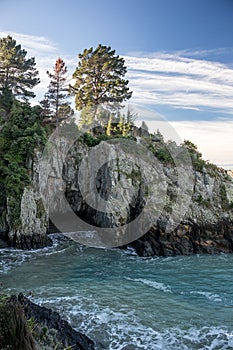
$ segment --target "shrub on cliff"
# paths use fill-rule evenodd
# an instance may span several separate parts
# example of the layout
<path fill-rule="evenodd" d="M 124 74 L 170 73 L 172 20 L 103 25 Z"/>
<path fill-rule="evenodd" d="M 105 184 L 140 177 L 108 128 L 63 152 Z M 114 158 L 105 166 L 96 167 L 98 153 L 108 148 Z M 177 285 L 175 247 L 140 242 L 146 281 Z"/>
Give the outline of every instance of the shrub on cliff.
<path fill-rule="evenodd" d="M 8 204 L 14 225 L 18 225 L 19 224 L 18 220 L 20 212 L 20 200 L 24 187 L 30 183 L 31 177 L 31 161 L 33 158 L 35 149 L 44 145 L 47 138 L 45 129 L 41 126 L 40 115 L 40 107 L 36 106 L 32 107 L 27 103 L 20 102 L 15 100 L 11 109 L 8 120 L 3 125 L 1 129 L 0 140 L 0 184 L 3 186 L 5 194 L 8 199 Z"/>

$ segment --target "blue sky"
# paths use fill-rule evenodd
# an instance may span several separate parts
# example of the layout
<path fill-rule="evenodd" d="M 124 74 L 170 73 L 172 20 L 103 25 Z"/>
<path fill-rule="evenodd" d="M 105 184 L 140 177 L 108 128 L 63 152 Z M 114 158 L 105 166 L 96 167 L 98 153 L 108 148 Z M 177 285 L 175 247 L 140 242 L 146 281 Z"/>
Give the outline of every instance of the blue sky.
<path fill-rule="evenodd" d="M 233 148 L 232 144 L 233 120 L 233 0 L 115 0 L 69 0 L 65 2 L 39 0 L 0 0 L 1 7 L 0 16 L 0 36 L 11 33 L 30 55 L 36 56 L 41 78 L 41 83 L 36 90 L 38 97 L 42 95 L 48 83 L 45 72 L 53 66 L 55 59 L 59 56 L 64 57 L 71 74 L 77 64 L 77 54 L 86 48 L 100 44 L 110 45 L 118 54 L 124 56 L 128 69 L 128 76 L 133 93 L 132 102 L 148 107 L 155 112 L 144 117 L 151 130 L 156 130 L 156 114 L 164 116 L 182 139 L 188 138 L 196 143 L 206 158 L 219 164 L 233 164 Z"/>

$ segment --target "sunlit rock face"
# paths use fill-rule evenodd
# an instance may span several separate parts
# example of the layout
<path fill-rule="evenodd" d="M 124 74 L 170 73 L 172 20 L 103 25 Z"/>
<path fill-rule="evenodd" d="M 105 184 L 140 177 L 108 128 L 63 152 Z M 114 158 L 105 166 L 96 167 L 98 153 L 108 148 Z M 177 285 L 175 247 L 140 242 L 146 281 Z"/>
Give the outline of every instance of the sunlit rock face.
<path fill-rule="evenodd" d="M 1 213 L 0 218 L 0 235 L 11 245 L 25 249 L 42 247 L 50 243 L 46 233 L 50 231 L 49 218 L 55 215 L 60 219 L 61 227 L 54 221 L 53 230 L 57 228 L 63 232 L 69 231 L 69 227 L 65 231 L 67 222 L 74 232 L 100 228 L 106 231 L 114 228 L 115 236 L 103 237 L 100 232 L 96 246 L 124 246 L 129 244 L 134 247 L 138 254 L 143 256 L 158 255 L 162 256 L 183 254 L 233 252 L 233 234 L 232 230 L 233 216 L 233 180 L 223 171 L 207 167 L 197 170 L 190 164 L 180 164 L 158 161 L 147 148 L 148 145 L 140 135 L 134 142 L 133 148 L 128 141 L 101 142 L 95 147 L 91 147 L 81 140 L 76 141 L 70 148 L 65 144 L 66 140 L 59 140 L 60 144 L 54 144 L 52 161 L 41 166 L 41 160 L 42 154 L 38 152 L 35 156 L 32 174 L 32 185 L 24 189 L 21 202 L 20 224 L 18 228 L 11 226 L 7 209 L 7 198 L 0 200 Z M 72 226 L 66 215 L 71 212 L 81 219 Z M 143 221 L 135 221 L 143 213 Z M 157 143 L 162 141 L 154 138 L 151 142 Z M 129 226 L 132 222 L 136 223 L 128 230 Z M 94 245 L 92 241 L 86 241 L 87 244 Z M 61 149 L 66 149 L 65 154 Z"/>
<path fill-rule="evenodd" d="M 99 159 L 91 156 L 89 147 L 83 143 L 77 142 L 67 154 L 61 173 L 59 160 L 52 168 L 57 170 L 57 175 L 51 178 L 51 187 L 55 186 L 55 179 L 62 176 L 66 199 L 72 209 L 83 221 L 96 227 L 111 228 L 119 228 L 119 232 L 143 212 L 146 206 L 148 219 L 150 226 L 146 232 L 133 233 L 128 243 L 135 248 L 139 255 L 147 256 L 154 255 L 166 255 L 231 252 L 233 251 L 233 234 L 232 230 L 233 214 L 232 210 L 233 196 L 233 181 L 223 170 L 204 168 L 200 171 L 195 170 L 192 166 L 188 169 L 186 165 L 177 168 L 174 164 L 158 164 L 156 171 L 152 172 L 151 164 L 145 161 L 145 156 L 141 157 L 138 153 L 130 153 L 124 154 L 117 144 L 111 144 L 104 148 Z M 94 205 L 88 205 L 89 195 L 93 189 L 90 184 L 95 183 L 97 193 L 100 197 L 93 197 L 103 199 L 102 207 L 96 209 Z M 64 207 L 60 197 L 53 199 L 53 210 L 63 213 Z M 192 175 L 192 187 L 184 186 L 183 182 L 187 179 L 186 172 Z M 86 182 L 86 187 L 81 189 L 80 181 Z M 120 245 L 124 240 L 119 240 L 114 243 Z M 80 176 L 80 167 L 83 168 Z M 98 170 L 93 173 L 93 168 Z M 146 204 L 149 196 L 149 204 Z M 182 197 L 182 201 L 177 200 Z"/>

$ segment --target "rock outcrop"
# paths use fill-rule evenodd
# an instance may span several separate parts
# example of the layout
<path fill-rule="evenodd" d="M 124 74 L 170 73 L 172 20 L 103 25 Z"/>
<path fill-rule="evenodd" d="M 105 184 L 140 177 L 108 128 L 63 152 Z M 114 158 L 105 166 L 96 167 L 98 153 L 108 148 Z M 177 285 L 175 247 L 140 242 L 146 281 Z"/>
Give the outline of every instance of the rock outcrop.
<path fill-rule="evenodd" d="M 20 293 L 18 297 L 14 296 L 0 300 L 0 349 L 35 350 L 62 350 L 70 348 L 77 350 L 94 350 L 94 345 L 93 341 L 83 334 L 74 330 L 68 323 L 68 322 L 62 319 L 58 313 L 44 307 L 41 307 L 33 303 L 27 298 L 22 295 Z"/>
<path fill-rule="evenodd" d="M 131 244 L 138 254 L 142 256 L 160 255 L 162 256 L 199 254 L 229 253 L 233 253 L 233 181 L 223 171 L 215 169 L 215 172 L 209 172 L 204 167 L 201 172 L 194 170 L 194 187 L 191 201 L 184 216 L 178 225 L 171 231 L 166 230 L 166 212 L 161 216 L 155 225 L 142 237 Z M 171 186 L 171 193 L 174 191 L 176 186 Z"/>
<path fill-rule="evenodd" d="M 62 185 L 67 200 L 73 212 L 77 214 L 85 223 L 104 228 L 118 228 L 119 234 L 114 243 L 113 238 L 99 239 L 105 245 L 125 245 L 124 234 L 130 246 L 134 247 L 137 253 L 142 256 L 159 255 L 165 256 L 183 254 L 233 252 L 233 181 L 225 171 L 202 161 L 200 167 L 191 163 L 177 164 L 166 161 L 151 163 L 151 152 L 149 157 L 145 150 L 140 149 L 133 140 L 132 148 L 125 140 L 111 141 L 103 147 L 102 143 L 96 146 L 94 151 L 82 140 L 78 140 L 67 153 L 62 167 L 58 156 L 53 158 L 53 172 L 50 178 L 50 190 Z M 145 218 L 150 225 L 148 229 L 142 232 L 147 226 L 132 228 L 138 232 L 131 232 L 131 236 L 127 236 L 127 232 L 121 230 L 140 215 L 144 211 L 148 212 Z M 66 206 L 57 194 L 53 198 L 48 195 L 54 211 L 64 215 L 65 222 Z M 140 138 L 140 144 L 144 147 L 149 149 L 152 142 L 168 151 L 172 150 L 164 144 L 162 140 L 153 136 L 153 140 L 148 144 L 147 140 Z M 97 194 L 93 198 L 89 195 L 94 192 Z M 80 225 L 77 230 L 86 229 Z M 179 152 L 175 149 L 173 144 L 173 152 Z M 62 179 L 59 186 L 58 179 Z M 149 196 L 149 203 L 145 204 Z"/>
<path fill-rule="evenodd" d="M 7 298 L 0 295 L 0 349 L 3 350 L 7 349 L 28 350 L 37 350 L 34 339 L 28 325 L 27 320 L 24 313 L 22 308 L 15 297 Z"/>
<path fill-rule="evenodd" d="M 17 223 L 12 219 L 13 215 L 8 204 L 8 199 L 4 194 L 4 189 L 0 189 L 1 198 L 0 203 L 0 239 L 6 242 L 10 246 L 21 249 L 35 249 L 44 247 L 51 244 L 51 242 L 47 235 L 48 217 L 48 213 L 45 209 L 41 198 L 38 180 L 39 174 L 38 163 L 41 155 L 39 152 L 35 154 L 35 158 L 32 167 L 32 177 L 31 184 L 24 188 L 20 202 L 20 216 Z"/>
<path fill-rule="evenodd" d="M 233 180 L 225 171 L 205 162 L 199 158 L 199 152 L 193 151 L 191 162 L 184 148 L 171 142 L 165 145 L 161 135 L 142 135 L 134 130 L 135 138 L 127 139 L 122 138 L 100 142 L 102 135 L 94 137 L 89 134 L 81 136 L 71 142 L 62 135 L 58 135 L 51 143 L 46 158 L 40 161 L 41 154 L 37 154 L 33 166 L 32 185 L 24 189 L 21 204 L 21 227 L 13 230 L 8 219 L 7 201 L 0 201 L 2 212 L 0 216 L 0 238 L 6 239 L 11 245 L 22 248 L 38 248 L 49 243 L 46 233 L 49 227 L 49 216 L 60 231 L 65 232 L 88 231 L 88 238 L 80 239 L 81 243 L 99 246 L 124 246 L 129 244 L 134 247 L 138 254 L 143 256 L 158 255 L 162 256 L 183 254 L 233 252 L 233 233 L 232 229 L 233 217 Z M 97 231 L 97 235 L 90 233 L 89 231 Z"/>

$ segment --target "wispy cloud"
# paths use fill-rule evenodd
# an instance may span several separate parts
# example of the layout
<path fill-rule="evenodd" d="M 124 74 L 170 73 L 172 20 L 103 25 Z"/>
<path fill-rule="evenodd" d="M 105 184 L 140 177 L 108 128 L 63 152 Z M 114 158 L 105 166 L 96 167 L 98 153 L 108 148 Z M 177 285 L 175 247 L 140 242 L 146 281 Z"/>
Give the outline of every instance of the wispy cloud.
<path fill-rule="evenodd" d="M 51 41 L 47 38 L 42 36 L 37 36 L 8 31 L 0 31 L 0 37 L 4 37 L 8 35 L 12 36 L 17 42 L 17 43 L 22 45 L 24 49 L 26 49 L 30 55 L 35 56 L 40 56 L 48 53 L 48 52 L 52 53 L 56 53 L 58 51 L 58 47 Z"/>
<path fill-rule="evenodd" d="M 164 53 L 155 53 L 150 57 L 141 57 L 125 56 L 126 63 L 128 67 L 128 76 L 131 87 L 134 92 L 133 98 L 136 102 L 153 105 L 166 105 L 176 108 L 199 110 L 207 108 L 215 112 L 233 113 L 233 69 L 225 64 L 201 59 L 184 57 L 177 53 L 172 54 Z"/>
<path fill-rule="evenodd" d="M 125 59 L 128 70 L 127 74 L 133 94 L 132 101 L 144 106 L 149 105 L 155 107 L 161 105 L 174 109 L 187 109 L 199 111 L 208 110 L 216 113 L 216 121 L 178 121 L 170 122 L 171 127 L 167 127 L 166 121 L 158 124 L 160 117 L 154 113 L 144 113 L 150 130 L 155 131 L 158 127 L 163 133 L 163 124 L 165 135 L 168 139 L 177 133 L 181 140 L 189 139 L 196 143 L 203 153 L 205 158 L 218 164 L 233 164 L 233 145 L 232 141 L 233 127 L 233 121 L 230 120 L 230 116 L 233 112 L 233 68 L 229 65 L 206 59 L 207 55 L 213 54 L 215 58 L 225 49 L 216 49 L 212 52 L 203 50 L 192 51 L 188 50 L 170 53 L 141 53 L 126 55 Z M 35 56 L 40 75 L 41 83 L 35 90 L 38 100 L 42 97 L 47 88 L 49 80 L 46 74 L 46 70 L 52 70 L 56 59 L 60 56 L 64 59 L 71 75 L 77 65 L 77 55 L 69 56 L 64 54 L 56 43 L 51 42 L 48 38 L 9 32 L 0 32 L 0 37 L 10 34 L 28 51 L 29 56 Z M 167 130 L 171 133 L 166 135 Z"/>
<path fill-rule="evenodd" d="M 219 112 L 229 114 L 233 114 L 233 68 L 225 64 L 220 63 L 198 58 L 197 57 L 214 54 L 216 58 L 216 54 L 224 52 L 224 48 L 209 51 L 203 50 L 198 50 L 194 51 L 186 50 L 170 53 L 157 52 L 153 53 L 138 53 L 134 55 L 128 55 L 124 57 L 128 68 L 127 76 L 130 81 L 130 85 L 133 92 L 133 97 L 132 101 L 143 105 L 166 106 L 170 108 L 176 108 L 200 111 L 207 109 L 213 112 Z M 58 45 L 47 38 L 43 37 L 11 32 L 7 32 L 1 31 L 0 37 L 10 34 L 27 50 L 30 56 L 35 56 L 40 75 L 41 83 L 35 90 L 39 99 L 44 94 L 49 82 L 46 71 L 51 70 L 58 56 L 62 56 L 68 66 L 70 77 L 74 70 L 77 62 L 77 56 L 68 56 L 62 53 Z"/>

